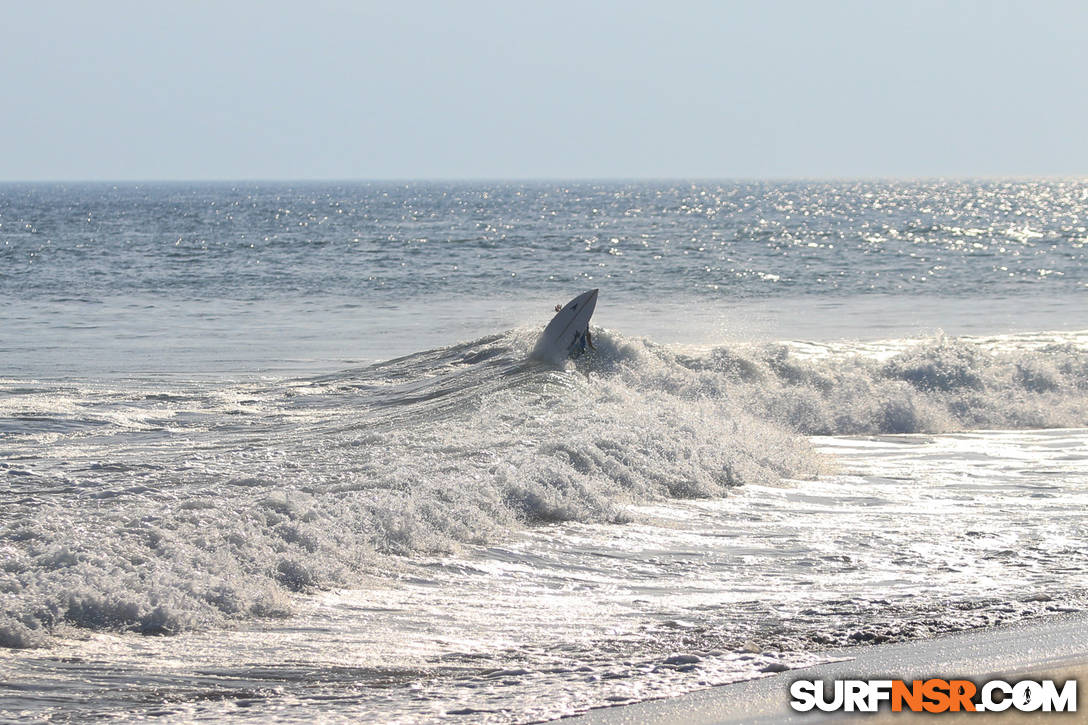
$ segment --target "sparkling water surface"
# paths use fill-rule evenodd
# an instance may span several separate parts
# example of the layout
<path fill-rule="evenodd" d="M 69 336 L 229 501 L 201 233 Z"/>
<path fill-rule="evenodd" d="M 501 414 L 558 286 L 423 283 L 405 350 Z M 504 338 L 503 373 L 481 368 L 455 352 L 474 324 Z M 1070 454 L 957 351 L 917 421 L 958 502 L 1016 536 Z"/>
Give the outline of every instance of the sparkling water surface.
<path fill-rule="evenodd" d="M 331 295 L 401 306 L 407 301 L 436 295 L 510 297 L 509 292 L 576 290 L 592 280 L 623 300 L 652 289 L 655 296 L 686 294 L 701 298 L 776 297 L 801 294 L 918 293 L 964 296 L 1002 295 L 1034 289 L 1083 290 L 1088 277 L 1085 265 L 1087 183 L 1081 181 L 993 182 L 750 183 L 404 184 L 3 185 L 0 189 L 2 252 L 6 290 L 27 298 L 93 299 L 120 294 L 175 294 L 190 299 L 253 299 Z"/>
<path fill-rule="evenodd" d="M 0 185 L 0 602 L 0 716 L 26 719 L 161 716 L 174 720 L 354 720 L 526 722 L 756 676 L 834 656 L 836 646 L 922 637 L 1083 607 L 1088 395 L 1088 184 L 1074 180 L 974 182 Z M 599 286 L 595 353 L 560 370 L 526 360 L 553 304 Z"/>

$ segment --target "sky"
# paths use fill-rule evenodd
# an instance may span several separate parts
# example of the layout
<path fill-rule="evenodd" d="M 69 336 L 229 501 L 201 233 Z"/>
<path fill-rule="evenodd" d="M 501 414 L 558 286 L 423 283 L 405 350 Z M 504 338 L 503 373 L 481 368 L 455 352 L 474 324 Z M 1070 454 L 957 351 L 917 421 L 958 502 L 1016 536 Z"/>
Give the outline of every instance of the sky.
<path fill-rule="evenodd" d="M 1081 0 L 981 1 L 705 1 L 380 2 L 312 0 L 140 2 L 43 0 L 5 3 L 0 10 L 6 30 L 0 48 L 0 180 L 490 179 L 785 178 L 900 178 L 1088 175 L 1088 4 Z"/>

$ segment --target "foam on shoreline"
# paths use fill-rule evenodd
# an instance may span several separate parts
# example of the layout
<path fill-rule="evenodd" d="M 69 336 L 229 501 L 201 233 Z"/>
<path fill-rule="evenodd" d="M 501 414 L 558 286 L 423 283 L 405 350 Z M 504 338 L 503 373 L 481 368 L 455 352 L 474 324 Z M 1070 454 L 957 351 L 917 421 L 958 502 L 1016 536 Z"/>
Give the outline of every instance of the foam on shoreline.
<path fill-rule="evenodd" d="M 837 661 L 690 693 L 682 696 L 594 710 L 579 716 L 561 720 L 566 725 L 622 725 L 650 722 L 666 725 L 737 725 L 741 723 L 888 722 L 913 721 L 933 715 L 885 712 L 875 717 L 868 713 L 795 712 L 789 705 L 789 684 L 798 679 L 902 679 L 953 678 L 980 681 L 991 679 L 1078 679 L 1083 683 L 1088 675 L 1088 613 L 1083 613 L 1053 615 L 1006 626 L 963 632 L 936 638 L 905 643 L 849 648 L 827 653 Z M 1011 710 L 1002 714 L 988 713 L 986 718 L 1015 723 L 1033 716 Z M 941 722 L 979 722 L 978 716 L 945 713 Z M 1079 692 L 1078 712 L 1082 712 L 1088 699 Z"/>

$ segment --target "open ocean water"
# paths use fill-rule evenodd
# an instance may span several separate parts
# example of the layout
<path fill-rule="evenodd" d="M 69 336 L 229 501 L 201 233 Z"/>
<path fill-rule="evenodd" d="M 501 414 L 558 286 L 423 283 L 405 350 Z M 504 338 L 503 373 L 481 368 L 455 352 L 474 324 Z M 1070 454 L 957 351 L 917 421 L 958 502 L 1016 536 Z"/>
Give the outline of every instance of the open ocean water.
<path fill-rule="evenodd" d="M 904 640 L 1086 607 L 1088 602 L 1088 181 L 685 183 L 0 184 L 0 719 L 63 721 L 147 717 L 199 720 L 527 722 L 724 683 L 822 660 L 838 645 Z M 554 306 L 589 288 L 601 288 L 594 321 L 595 352 L 561 369 L 526 360 Z"/>

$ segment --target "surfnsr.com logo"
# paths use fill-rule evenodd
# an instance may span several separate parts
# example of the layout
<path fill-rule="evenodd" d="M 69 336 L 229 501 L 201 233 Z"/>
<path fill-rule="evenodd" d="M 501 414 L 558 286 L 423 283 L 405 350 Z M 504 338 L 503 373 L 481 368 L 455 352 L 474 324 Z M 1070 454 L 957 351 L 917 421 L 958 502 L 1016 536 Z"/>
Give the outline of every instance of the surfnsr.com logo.
<path fill-rule="evenodd" d="M 791 706 L 795 711 L 806 712 L 816 709 L 826 712 L 876 712 L 887 702 L 892 712 L 1000 712 L 1012 709 L 1022 712 L 1077 712 L 1077 681 L 1070 679 L 1058 686 L 1053 680 L 1023 680 L 1011 683 L 1001 680 L 991 680 L 978 685 L 969 680 L 957 679 L 948 680 L 935 678 L 924 680 L 835 680 L 826 683 L 822 680 L 797 680 L 790 685 Z"/>

